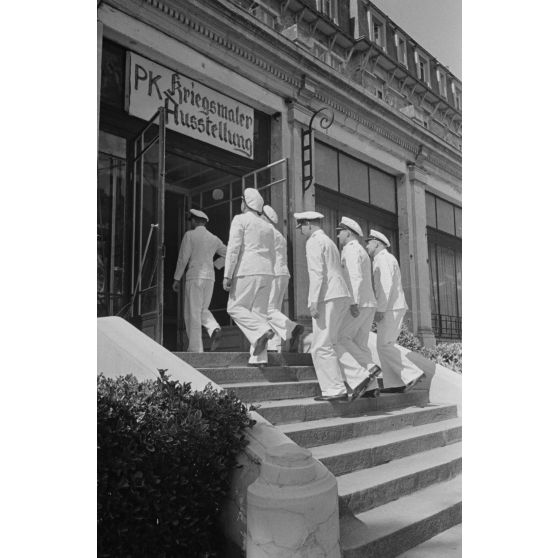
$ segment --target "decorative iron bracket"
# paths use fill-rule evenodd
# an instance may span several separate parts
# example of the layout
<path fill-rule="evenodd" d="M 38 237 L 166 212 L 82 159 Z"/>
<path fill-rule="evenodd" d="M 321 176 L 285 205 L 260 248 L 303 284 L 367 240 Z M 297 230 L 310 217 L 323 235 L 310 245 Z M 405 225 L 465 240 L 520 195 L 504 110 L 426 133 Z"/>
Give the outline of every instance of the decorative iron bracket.
<path fill-rule="evenodd" d="M 312 130 L 313 122 L 317 115 L 326 110 L 329 114 L 322 116 L 319 122 L 321 128 L 325 130 L 329 128 L 334 123 L 334 114 L 332 109 L 328 107 L 322 107 L 314 112 L 308 126 L 308 130 L 302 130 L 301 135 L 302 172 L 302 177 L 303 193 L 307 191 L 312 184 L 314 178 L 312 173 L 313 163 L 312 136 Z"/>

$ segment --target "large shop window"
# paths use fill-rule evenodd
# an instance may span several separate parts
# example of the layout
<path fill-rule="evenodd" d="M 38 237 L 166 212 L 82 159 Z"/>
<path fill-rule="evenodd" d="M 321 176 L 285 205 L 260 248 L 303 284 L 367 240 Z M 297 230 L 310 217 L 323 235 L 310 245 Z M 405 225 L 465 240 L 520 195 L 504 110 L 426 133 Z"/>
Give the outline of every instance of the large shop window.
<path fill-rule="evenodd" d="M 398 258 L 398 237 L 396 191 L 396 182 L 395 177 L 317 141 L 315 145 L 316 193 L 316 210 L 324 215 L 323 228 L 327 235 L 336 240 L 337 234 L 336 227 L 343 215 L 358 221 L 365 235 L 370 228 L 383 232 L 391 242 L 391 252 Z"/>
<path fill-rule="evenodd" d="M 462 331 L 461 310 L 462 306 L 461 249 L 461 208 L 431 194 L 427 193 L 426 198 L 428 243 L 431 291 L 432 325 L 435 336 L 442 339 L 461 339 Z"/>
<path fill-rule="evenodd" d="M 126 187 L 125 183 L 126 169 L 125 158 L 119 156 L 114 153 L 100 151 L 98 157 L 97 243 L 97 316 L 115 315 L 123 306 L 127 297 L 125 278 L 125 272 L 127 264 L 126 244 L 126 222 L 127 218 L 126 203 Z M 103 147 L 103 138 L 107 134 L 101 134 L 99 147 Z M 113 137 L 108 139 L 122 139 Z"/>

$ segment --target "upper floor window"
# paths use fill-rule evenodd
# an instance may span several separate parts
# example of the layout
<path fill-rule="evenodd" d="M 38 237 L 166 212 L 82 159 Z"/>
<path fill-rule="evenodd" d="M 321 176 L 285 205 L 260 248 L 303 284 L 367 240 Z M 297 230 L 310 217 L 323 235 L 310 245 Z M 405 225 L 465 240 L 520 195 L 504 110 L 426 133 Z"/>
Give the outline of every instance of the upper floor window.
<path fill-rule="evenodd" d="M 447 99 L 447 78 L 445 73 L 439 69 L 437 71 L 437 77 L 439 86 L 440 94 L 443 97 Z"/>
<path fill-rule="evenodd" d="M 278 21 L 278 14 L 270 8 L 258 0 L 254 0 L 252 4 L 249 9 L 250 13 L 259 20 L 266 25 L 274 29 Z"/>
<path fill-rule="evenodd" d="M 376 44 L 385 50 L 385 23 L 374 14 L 371 9 L 367 9 L 367 14 L 369 33 L 369 37 L 370 41 Z"/>
<path fill-rule="evenodd" d="M 395 33 L 395 41 L 397 53 L 397 61 L 407 67 L 407 50 L 406 41 L 399 33 Z"/>
<path fill-rule="evenodd" d="M 455 107 L 459 110 L 461 111 L 462 109 L 462 94 L 460 88 L 454 83 L 452 83 L 452 88 L 454 100 Z"/>
<path fill-rule="evenodd" d="M 415 51 L 415 58 L 417 69 L 417 75 L 419 80 L 428 85 L 430 85 L 430 74 L 429 61 L 427 57 Z"/>
<path fill-rule="evenodd" d="M 317 10 L 327 16 L 337 24 L 338 22 L 338 0 L 316 0 Z"/>

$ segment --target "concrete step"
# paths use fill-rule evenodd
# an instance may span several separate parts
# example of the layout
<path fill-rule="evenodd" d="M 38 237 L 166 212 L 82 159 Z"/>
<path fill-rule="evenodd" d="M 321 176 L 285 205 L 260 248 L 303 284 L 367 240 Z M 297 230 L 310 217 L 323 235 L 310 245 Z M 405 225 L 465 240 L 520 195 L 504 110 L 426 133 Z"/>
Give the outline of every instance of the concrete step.
<path fill-rule="evenodd" d="M 230 393 L 234 392 L 239 399 L 244 402 L 251 402 L 283 400 L 289 400 L 291 401 L 306 398 L 312 398 L 320 393 L 319 383 L 317 381 L 305 380 L 307 381 L 287 382 L 262 382 L 258 383 L 252 382 L 244 383 L 220 384 L 226 391 Z"/>
<path fill-rule="evenodd" d="M 290 424 L 276 426 L 296 443 L 307 448 L 330 444 L 363 436 L 398 430 L 403 428 L 441 421 L 457 417 L 457 407 L 453 405 L 444 405 L 438 406 L 430 405 L 426 407 L 410 407 L 402 409 L 395 409 L 389 412 L 379 412 L 360 417 L 333 417 L 319 420 Z"/>
<path fill-rule="evenodd" d="M 461 558 L 462 554 L 462 525 L 460 524 L 446 530 L 412 549 L 399 556 L 398 558 Z"/>
<path fill-rule="evenodd" d="M 275 425 L 307 421 L 312 421 L 335 417 L 359 416 L 374 413 L 391 411 L 412 406 L 428 406 L 428 390 L 413 390 L 407 393 L 397 394 L 384 394 L 377 398 L 360 398 L 353 402 L 319 402 L 309 399 L 274 401 L 263 401 L 257 405 L 257 412 Z"/>
<path fill-rule="evenodd" d="M 383 505 L 389 502 L 431 485 L 453 478 L 461 473 L 461 443 L 455 443 L 447 446 L 433 449 L 406 457 L 381 465 L 351 472 L 337 477 L 340 515 L 346 513 L 357 514 Z"/>
<path fill-rule="evenodd" d="M 195 368 L 236 367 L 248 366 L 249 352 L 206 352 L 202 353 L 180 352 L 175 352 L 174 354 Z M 271 366 L 312 366 L 313 364 L 310 353 L 276 353 L 268 352 L 268 364 Z"/>
<path fill-rule="evenodd" d="M 313 366 L 269 366 L 262 369 L 257 367 L 245 366 L 242 367 L 198 368 L 198 371 L 206 376 L 216 383 L 221 384 L 243 382 L 279 382 L 309 380 L 316 380 L 316 375 Z"/>
<path fill-rule="evenodd" d="M 461 441 L 462 428 L 460 417 L 439 422 L 392 431 L 360 437 L 328 445 L 316 447 L 311 450 L 314 457 L 319 460 L 336 476 L 388 463 L 398 459 Z"/>
<path fill-rule="evenodd" d="M 448 481 L 439 483 L 374 509 L 352 516 L 343 516 L 340 521 L 342 554 L 343 558 L 394 558 L 454 526 L 461 523 L 461 475 Z"/>

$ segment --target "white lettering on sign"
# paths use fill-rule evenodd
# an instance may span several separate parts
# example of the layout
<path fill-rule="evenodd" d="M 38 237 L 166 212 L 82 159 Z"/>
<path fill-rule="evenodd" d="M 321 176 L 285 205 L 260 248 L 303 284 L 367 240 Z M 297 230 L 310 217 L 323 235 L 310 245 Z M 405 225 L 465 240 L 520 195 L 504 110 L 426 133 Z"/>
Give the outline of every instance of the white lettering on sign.
<path fill-rule="evenodd" d="M 252 108 L 213 90 L 192 79 L 153 62 L 134 53 L 128 52 L 127 110 L 129 114 L 149 121 L 160 107 L 164 107 L 166 124 L 169 129 L 248 158 L 253 159 L 254 112 Z"/>

